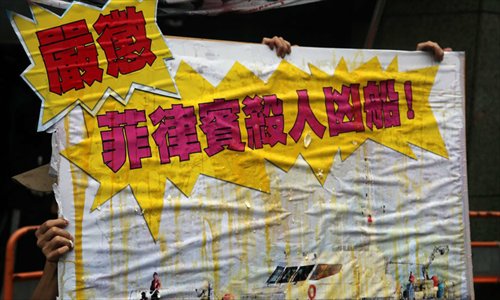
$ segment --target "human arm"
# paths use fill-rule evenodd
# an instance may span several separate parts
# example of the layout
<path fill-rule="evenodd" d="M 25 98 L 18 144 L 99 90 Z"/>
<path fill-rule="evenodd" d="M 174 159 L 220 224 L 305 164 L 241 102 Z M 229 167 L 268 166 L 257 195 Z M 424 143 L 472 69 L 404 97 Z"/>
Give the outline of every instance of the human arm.
<path fill-rule="evenodd" d="M 46 261 L 43 271 L 43 274 L 34 291 L 31 298 L 33 300 L 44 299 L 51 300 L 56 299 L 57 295 L 58 288 L 57 279 L 57 263 Z"/>
<path fill-rule="evenodd" d="M 452 51 L 452 48 L 441 48 L 441 47 L 438 43 L 431 41 L 427 41 L 425 42 L 417 43 L 416 50 L 425 51 L 427 51 L 433 54 L 435 60 L 439 62 L 443 60 L 444 56 L 444 52 Z"/>
<path fill-rule="evenodd" d="M 57 274 L 57 264 L 60 257 L 70 251 L 73 247 L 73 238 L 69 232 L 64 229 L 68 224 L 67 220 L 60 218 L 58 219 L 48 220 L 39 227 L 35 234 L 37 238 L 37 245 L 42 251 L 46 258 L 45 266 L 44 268 L 42 277 L 32 295 L 32 300 L 56 299 L 58 291 Z"/>
<path fill-rule="evenodd" d="M 264 37 L 261 43 L 267 45 L 271 50 L 275 50 L 277 55 L 283 59 L 286 55 L 291 53 L 291 44 L 286 40 L 281 37 L 275 36 L 271 38 Z"/>

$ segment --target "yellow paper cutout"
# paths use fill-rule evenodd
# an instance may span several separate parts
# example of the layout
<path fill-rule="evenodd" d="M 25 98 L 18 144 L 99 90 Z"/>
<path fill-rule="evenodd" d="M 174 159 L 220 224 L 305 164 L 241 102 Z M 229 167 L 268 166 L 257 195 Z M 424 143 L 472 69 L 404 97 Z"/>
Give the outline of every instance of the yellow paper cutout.
<path fill-rule="evenodd" d="M 42 101 L 38 131 L 45 130 L 59 120 L 75 106 L 80 105 L 92 115 L 96 114 L 105 99 L 110 96 L 124 104 L 127 103 L 134 89 L 146 90 L 166 96 L 178 98 L 176 87 L 166 67 L 164 60 L 173 58 L 156 23 L 156 1 L 111 0 L 101 9 L 77 2 L 73 2 L 63 15 L 59 16 L 37 5 L 31 5 L 33 20 L 14 13 L 10 19 L 31 61 L 31 65 L 21 74 Z M 99 33 L 94 27 L 100 17 L 118 13 L 122 15 L 120 23 L 108 22 L 106 27 Z M 41 39 L 39 35 L 53 28 L 68 28 L 69 24 L 80 24 L 81 20 L 85 22 L 81 29 L 75 25 L 64 32 L 64 39 L 55 41 L 58 37 L 52 33 Z M 124 65 L 143 60 L 149 49 L 157 58 L 149 60 L 143 67 L 130 67 L 129 72 Z M 99 75 L 91 75 L 96 73 L 96 67 L 90 67 L 87 63 L 95 61 L 102 72 L 102 80 L 98 81 Z M 105 51 L 99 40 L 103 36 L 103 43 L 112 43 L 107 47 L 117 47 L 112 50 Z M 108 73 L 112 64 L 123 66 L 117 71 Z M 129 44 L 130 53 L 126 52 L 125 46 L 117 44 L 125 41 Z M 142 26 L 135 21 L 135 15 L 146 22 Z M 113 33 L 105 32 L 117 23 L 122 29 L 113 28 Z M 85 82 L 77 78 L 77 71 L 82 78 L 91 78 Z M 57 66 L 57 71 L 48 71 L 49 66 Z M 145 30 L 146 39 L 141 39 L 141 30 Z M 79 32 L 75 37 L 71 35 L 71 31 Z M 69 64 L 69 68 L 64 69 L 63 62 Z M 92 51 L 97 51 L 97 58 L 93 57 Z M 79 68 L 71 67 L 79 64 L 84 66 Z M 77 82 L 72 84 L 70 76 Z M 120 19 L 114 14 L 114 20 Z M 55 51 L 51 56 L 50 51 Z"/>
<path fill-rule="evenodd" d="M 270 192 L 270 181 L 265 168 L 265 159 L 287 172 L 293 166 L 299 154 L 307 161 L 319 182 L 324 184 L 333 163 L 334 157 L 339 150 L 343 161 L 369 139 L 410 157 L 416 158 L 409 145 L 414 145 L 446 158 L 448 154 L 428 100 L 438 66 L 403 72 L 398 71 L 397 56 L 384 71 L 376 57 L 349 73 L 343 58 L 332 76 L 311 65 L 309 74 L 284 60 L 266 83 L 241 64 L 236 62 L 217 87 L 213 86 L 185 62 L 181 62 L 175 80 L 178 88 L 183 97 L 180 101 L 141 91 L 135 91 L 126 108 L 114 101 L 107 101 L 101 109 L 99 116 L 111 111 L 122 112 L 127 108 L 145 112 L 146 121 L 137 124 L 148 128 L 151 157 L 141 159 L 142 167 L 130 170 L 128 161 L 115 173 L 103 162 L 101 133 L 109 128 L 98 128 L 97 119 L 85 114 L 88 137 L 79 144 L 66 149 L 62 154 L 99 182 L 100 186 L 91 209 L 97 208 L 119 192 L 129 186 L 143 211 L 145 219 L 154 239 L 158 237 L 160 218 L 166 185 L 172 183 L 188 197 L 201 174 L 264 192 Z M 395 81 L 394 87 L 399 96 L 400 126 L 370 130 L 366 124 L 366 112 L 363 113 L 364 132 L 348 132 L 330 137 L 323 88 L 330 87 L 340 92 L 342 85 L 359 84 L 360 99 L 365 109 L 363 88 L 370 81 L 378 82 L 390 79 Z M 197 138 L 201 145 L 202 153 L 190 153 L 189 160 L 180 161 L 178 157 L 172 157 L 170 163 L 161 165 L 158 149 L 152 136 L 157 127 L 153 125 L 148 116 L 160 106 L 164 109 L 170 109 L 173 104 L 181 104 L 185 107 L 195 107 Z M 208 148 L 207 139 L 200 127 L 199 103 L 212 103 L 215 99 L 238 100 L 240 108 L 238 120 L 242 142 L 246 143 L 244 153 L 227 149 L 209 157 L 203 149 Z M 248 138 L 242 101 L 246 97 L 274 95 L 283 101 L 284 131 L 287 135 L 286 145 L 278 143 L 274 146 L 264 145 L 262 149 L 248 149 Z M 306 125 L 297 143 L 292 139 L 289 133 L 297 117 L 298 90 L 307 90 L 311 108 L 318 121 L 327 128 L 321 139 Z M 404 84 L 407 80 L 412 82 L 414 119 L 407 118 L 408 105 L 405 99 Z"/>

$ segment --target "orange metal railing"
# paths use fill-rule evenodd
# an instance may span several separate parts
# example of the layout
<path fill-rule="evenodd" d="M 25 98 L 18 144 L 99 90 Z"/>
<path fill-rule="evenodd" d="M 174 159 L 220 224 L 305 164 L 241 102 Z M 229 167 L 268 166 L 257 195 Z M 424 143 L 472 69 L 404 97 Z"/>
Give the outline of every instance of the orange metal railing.
<path fill-rule="evenodd" d="M 470 211 L 468 215 L 472 218 L 500 218 L 500 211 Z M 473 277 L 474 283 L 483 284 L 496 284 L 500 283 L 500 276 L 484 276 L 478 275 Z M 471 248 L 477 248 L 481 247 L 484 248 L 500 248 L 500 241 L 471 241 Z"/>
<path fill-rule="evenodd" d="M 14 281 L 22 280 L 26 280 L 37 279 L 41 277 L 43 273 L 42 271 L 25 272 L 19 273 L 14 273 L 14 268 L 16 255 L 16 246 L 19 239 L 23 236 L 30 232 L 37 230 L 39 226 L 27 226 L 19 229 L 14 232 L 10 237 L 7 243 L 5 258 L 4 281 L 3 287 L 4 289 L 4 300 L 13 300 L 13 291 Z"/>
<path fill-rule="evenodd" d="M 482 218 L 489 217 L 500 217 L 500 211 L 470 211 L 469 214 L 470 217 L 484 217 Z"/>

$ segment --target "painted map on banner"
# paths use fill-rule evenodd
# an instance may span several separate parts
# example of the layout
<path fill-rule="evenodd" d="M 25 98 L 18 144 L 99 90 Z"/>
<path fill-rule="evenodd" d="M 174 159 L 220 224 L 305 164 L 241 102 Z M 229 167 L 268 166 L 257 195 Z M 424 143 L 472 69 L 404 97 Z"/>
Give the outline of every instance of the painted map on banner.
<path fill-rule="evenodd" d="M 450 52 L 439 64 L 427 53 L 416 52 L 295 47 L 283 61 L 263 45 L 162 37 L 154 23 L 153 2 L 117 1 L 99 9 L 75 3 L 62 18 L 38 8 L 34 8 L 35 22 L 14 15 L 13 22 L 34 63 L 23 75 L 43 100 L 40 127 L 53 129 L 53 166 L 60 174 L 54 189 L 61 215 L 69 219 L 68 229 L 75 238 L 75 249 L 59 262 L 58 278 L 60 299 L 124 298 L 129 299 L 409 299 L 417 298 L 472 299 L 473 293 L 468 212 L 465 143 L 464 53 Z"/>

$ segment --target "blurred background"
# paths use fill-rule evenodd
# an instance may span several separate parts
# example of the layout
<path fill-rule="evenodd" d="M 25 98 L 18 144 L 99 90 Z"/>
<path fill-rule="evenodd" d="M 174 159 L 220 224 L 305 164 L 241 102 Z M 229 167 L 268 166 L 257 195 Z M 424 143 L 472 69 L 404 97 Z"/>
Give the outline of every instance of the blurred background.
<path fill-rule="evenodd" d="M 418 42 L 430 40 L 438 42 L 442 46 L 466 52 L 466 113 L 469 207 L 470 211 L 500 211 L 500 116 L 495 116 L 500 110 L 500 0 L 423 0 L 419 1 L 401 0 L 374 0 L 326 1 L 310 0 L 301 5 L 283 6 L 278 1 L 268 0 L 270 9 L 230 11 L 220 12 L 216 8 L 231 0 L 206 0 L 159 0 L 157 21 L 164 34 L 169 35 L 260 43 L 263 37 L 282 36 L 293 44 L 304 46 L 340 48 L 362 48 L 414 50 Z M 34 194 L 10 178 L 15 175 L 49 162 L 51 149 L 49 133 L 36 133 L 40 100 L 19 75 L 29 64 L 29 60 L 15 34 L 7 17 L 7 10 L 31 17 L 27 0 L 1 0 L 0 31 L 0 87 L 8 124 L 6 137 L 7 155 L 2 156 L 4 171 L 2 186 L 5 195 L 0 203 L 0 279 L 3 284 L 5 245 L 11 233 L 22 226 L 39 224 L 56 216 L 51 208 L 53 196 Z M 18 243 L 16 272 L 39 270 L 43 268 L 44 259 L 33 235 L 28 235 Z M 473 247 L 473 267 L 475 276 L 500 276 L 500 248 L 496 247 Z M 500 218 L 473 217 L 471 221 L 471 240 L 476 241 L 500 241 Z M 495 283 L 475 283 L 476 299 L 491 299 L 500 294 L 500 282 Z M 54 12 L 61 13 L 71 0 L 35 0 L 44 3 Z M 36 281 L 26 283 L 16 298 L 23 299 L 29 296 Z M 84 1 L 101 7 L 105 1 L 94 0 Z M 210 2 L 218 5 L 210 7 Z"/>

